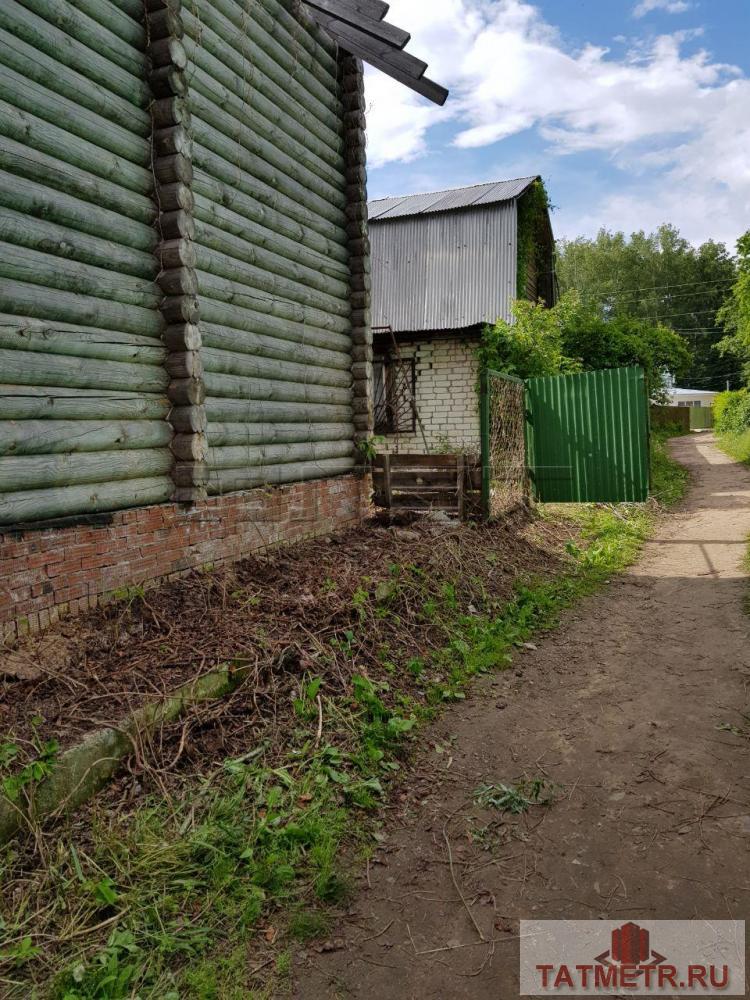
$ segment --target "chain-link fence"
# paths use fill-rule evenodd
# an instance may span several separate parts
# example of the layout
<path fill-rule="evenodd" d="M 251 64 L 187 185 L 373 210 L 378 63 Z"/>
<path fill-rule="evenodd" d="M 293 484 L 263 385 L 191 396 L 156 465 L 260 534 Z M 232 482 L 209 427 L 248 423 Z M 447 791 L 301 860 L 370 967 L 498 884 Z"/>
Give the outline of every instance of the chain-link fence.
<path fill-rule="evenodd" d="M 526 410 L 524 381 L 489 369 L 482 373 L 481 388 L 482 498 L 485 517 L 496 517 L 528 499 L 528 483 L 526 457 L 525 428 Z"/>

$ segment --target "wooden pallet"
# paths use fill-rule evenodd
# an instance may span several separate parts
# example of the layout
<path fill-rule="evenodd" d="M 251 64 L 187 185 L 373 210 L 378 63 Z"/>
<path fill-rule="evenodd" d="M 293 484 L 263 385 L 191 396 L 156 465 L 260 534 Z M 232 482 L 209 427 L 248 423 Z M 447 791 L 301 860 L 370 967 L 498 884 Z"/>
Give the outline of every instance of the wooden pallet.
<path fill-rule="evenodd" d="M 376 505 L 389 509 L 408 510 L 438 509 L 464 518 L 469 508 L 473 509 L 479 498 L 481 487 L 481 468 L 475 461 L 464 455 L 447 454 L 433 455 L 398 454 L 379 454 L 374 460 L 373 469 L 374 501 Z"/>

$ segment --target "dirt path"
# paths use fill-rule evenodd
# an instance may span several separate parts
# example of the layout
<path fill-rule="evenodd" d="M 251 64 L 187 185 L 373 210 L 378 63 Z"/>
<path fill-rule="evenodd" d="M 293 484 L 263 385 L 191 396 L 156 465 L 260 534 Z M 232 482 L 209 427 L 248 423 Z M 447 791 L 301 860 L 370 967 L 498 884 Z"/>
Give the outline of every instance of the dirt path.
<path fill-rule="evenodd" d="M 747 583 L 742 563 L 750 527 L 750 471 L 729 461 L 706 436 L 674 440 L 674 455 L 691 469 L 693 481 L 688 499 L 648 545 L 638 565 L 580 608 L 561 631 L 518 659 L 513 670 L 477 684 L 471 701 L 449 710 L 438 725 L 374 862 L 335 934 L 345 945 L 333 952 L 304 951 L 295 961 L 295 995 L 303 1000 L 344 997 L 503 1000 L 518 996 L 517 921 L 521 918 L 747 918 L 750 899 L 750 739 L 717 728 L 722 722 L 750 728 L 740 714 L 750 711 L 750 620 L 743 611 Z M 554 805 L 536 808 L 518 818 L 479 809 L 471 799 L 479 784 L 515 781 L 524 776 L 547 776 L 559 789 Z M 499 943 L 483 945 L 450 877 L 448 842 L 457 882 L 484 937 Z"/>

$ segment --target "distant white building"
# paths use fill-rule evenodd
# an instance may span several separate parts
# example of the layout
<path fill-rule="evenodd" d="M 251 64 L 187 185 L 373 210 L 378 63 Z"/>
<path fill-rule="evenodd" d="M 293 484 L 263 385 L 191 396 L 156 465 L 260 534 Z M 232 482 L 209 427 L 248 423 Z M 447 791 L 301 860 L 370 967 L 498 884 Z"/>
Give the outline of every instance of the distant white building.
<path fill-rule="evenodd" d="M 670 405 L 681 407 L 702 407 L 711 408 L 717 395 L 717 392 L 704 390 L 685 388 L 677 388 L 675 387 L 670 390 Z"/>

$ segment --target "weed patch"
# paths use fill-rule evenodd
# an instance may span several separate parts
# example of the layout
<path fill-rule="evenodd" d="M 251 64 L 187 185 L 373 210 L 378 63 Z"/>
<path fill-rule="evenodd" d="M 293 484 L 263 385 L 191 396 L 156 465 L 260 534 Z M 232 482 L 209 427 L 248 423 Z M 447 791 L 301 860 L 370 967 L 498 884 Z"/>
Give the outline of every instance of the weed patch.
<path fill-rule="evenodd" d="M 512 785 L 498 784 L 482 785 L 474 791 L 474 800 L 476 804 L 484 808 L 491 808 L 517 815 L 523 813 L 536 806 L 545 806 L 551 804 L 555 795 L 555 789 L 547 780 L 538 778 L 527 779 Z"/>

